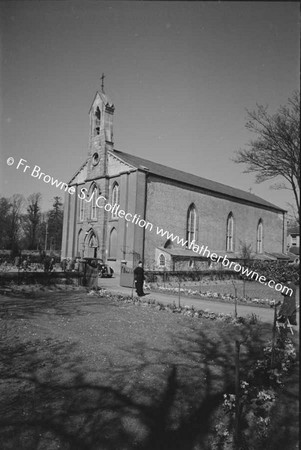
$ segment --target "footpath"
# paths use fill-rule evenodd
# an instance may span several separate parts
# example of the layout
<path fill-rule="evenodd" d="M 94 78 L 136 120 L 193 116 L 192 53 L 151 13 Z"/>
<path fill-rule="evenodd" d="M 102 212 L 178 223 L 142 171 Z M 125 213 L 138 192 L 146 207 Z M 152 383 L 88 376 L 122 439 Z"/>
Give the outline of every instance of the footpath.
<path fill-rule="evenodd" d="M 181 293 L 180 301 L 182 306 L 193 306 L 197 309 L 207 310 L 211 312 L 217 313 L 234 314 L 234 303 L 218 302 L 220 301 L 209 299 L 187 297 Z M 254 305 L 244 305 L 238 304 L 237 309 L 238 315 L 243 317 L 248 315 L 255 314 L 264 322 L 273 323 L 274 313 L 274 308 L 261 307 Z M 119 285 L 119 276 L 117 275 L 113 278 L 99 278 L 98 284 L 99 288 L 103 288 L 113 293 L 118 293 L 132 296 L 132 288 L 123 287 Z M 145 291 L 148 295 L 144 298 L 154 299 L 163 304 L 168 304 L 175 303 L 177 306 L 179 300 L 178 295 L 166 294 L 162 293 Z M 136 293 L 134 289 L 133 296 L 136 297 Z M 299 317 L 298 320 L 298 329 L 299 327 Z"/>

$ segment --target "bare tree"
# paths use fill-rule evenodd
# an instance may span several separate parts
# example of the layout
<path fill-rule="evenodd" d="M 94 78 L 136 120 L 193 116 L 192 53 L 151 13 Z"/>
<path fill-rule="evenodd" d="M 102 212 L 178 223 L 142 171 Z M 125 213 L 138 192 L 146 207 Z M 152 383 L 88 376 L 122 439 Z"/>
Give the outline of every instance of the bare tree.
<path fill-rule="evenodd" d="M 24 197 L 20 194 L 14 194 L 9 200 L 10 206 L 10 210 L 8 218 L 8 242 L 9 248 L 14 256 L 16 254 L 19 252 L 19 245 L 20 235 L 22 231 L 21 226 L 22 228 L 22 212 L 24 204 Z"/>
<path fill-rule="evenodd" d="M 39 193 L 34 193 L 29 196 L 27 200 L 28 204 L 26 209 L 27 213 L 25 220 L 25 228 L 27 232 L 28 244 L 28 248 L 32 250 L 37 248 L 37 237 L 41 214 L 40 210 L 41 194 Z"/>
<path fill-rule="evenodd" d="M 300 94 L 296 90 L 288 101 L 287 106 L 281 106 L 275 114 L 271 115 L 267 112 L 268 108 L 261 105 L 257 105 L 257 110 L 253 111 L 247 111 L 249 121 L 246 124 L 246 128 L 257 135 L 256 139 L 249 142 L 247 149 L 241 149 L 236 152 L 237 156 L 234 158 L 234 162 L 246 164 L 248 168 L 243 172 L 248 173 L 252 172 L 256 173 L 256 182 L 259 183 L 279 177 L 285 180 L 284 182 L 275 184 L 272 188 L 279 189 L 288 189 L 293 191 L 299 222 L 300 218 L 300 114 Z"/>
<path fill-rule="evenodd" d="M 9 246 L 9 239 L 10 215 L 10 211 L 11 205 L 9 199 L 5 198 L 6 197 L 1 197 L 0 200 L 0 231 L 1 229 L 0 238 L 0 249 L 7 249 Z"/>

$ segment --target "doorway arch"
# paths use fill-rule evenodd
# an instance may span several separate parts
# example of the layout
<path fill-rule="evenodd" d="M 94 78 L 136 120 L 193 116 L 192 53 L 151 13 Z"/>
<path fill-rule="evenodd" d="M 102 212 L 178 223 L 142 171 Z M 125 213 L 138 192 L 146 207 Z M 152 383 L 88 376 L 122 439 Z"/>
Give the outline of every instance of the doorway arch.
<path fill-rule="evenodd" d="M 98 253 L 99 243 L 97 235 L 93 229 L 90 229 L 86 234 L 84 242 L 84 256 L 87 257 L 92 258 L 96 258 L 98 257 Z"/>

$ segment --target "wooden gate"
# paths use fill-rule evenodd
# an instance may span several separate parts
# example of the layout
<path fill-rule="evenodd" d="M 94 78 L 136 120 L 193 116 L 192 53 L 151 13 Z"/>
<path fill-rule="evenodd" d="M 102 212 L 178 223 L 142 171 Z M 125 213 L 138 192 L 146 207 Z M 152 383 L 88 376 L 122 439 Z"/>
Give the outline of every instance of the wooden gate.
<path fill-rule="evenodd" d="M 132 268 L 127 267 L 127 266 L 123 264 L 121 265 L 120 278 L 120 286 L 132 288 L 134 284 L 134 269 Z"/>

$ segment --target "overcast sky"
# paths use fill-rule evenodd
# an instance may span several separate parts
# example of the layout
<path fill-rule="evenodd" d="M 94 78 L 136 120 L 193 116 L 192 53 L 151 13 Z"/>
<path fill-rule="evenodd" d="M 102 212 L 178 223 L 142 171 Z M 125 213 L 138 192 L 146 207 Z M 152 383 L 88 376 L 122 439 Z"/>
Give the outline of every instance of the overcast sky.
<path fill-rule="evenodd" d="M 114 134 L 115 148 L 139 156 L 207 178 L 252 192 L 279 206 L 287 208 L 287 201 L 293 201 L 288 191 L 274 191 L 268 187 L 273 183 L 255 184 L 253 174 L 243 174 L 244 167 L 231 161 L 235 150 L 243 148 L 252 136 L 245 128 L 246 109 L 253 110 L 257 103 L 269 105 L 270 112 L 275 112 L 299 86 L 299 32 L 300 28 L 299 3 L 287 2 L 122 2 L 1 1 L 1 176 L 0 195 L 9 196 L 17 192 L 26 196 L 34 192 L 41 192 L 44 198 L 43 207 L 50 208 L 54 195 L 61 195 L 61 191 L 32 177 L 29 170 L 25 174 L 15 168 L 21 156 L 32 169 L 36 164 L 48 175 L 67 182 L 87 157 L 89 128 L 88 112 L 96 90 L 100 88 L 100 75 L 105 72 L 105 91 L 115 104 Z M 7 157 L 13 157 L 16 161 L 11 167 L 6 164 Z"/>

